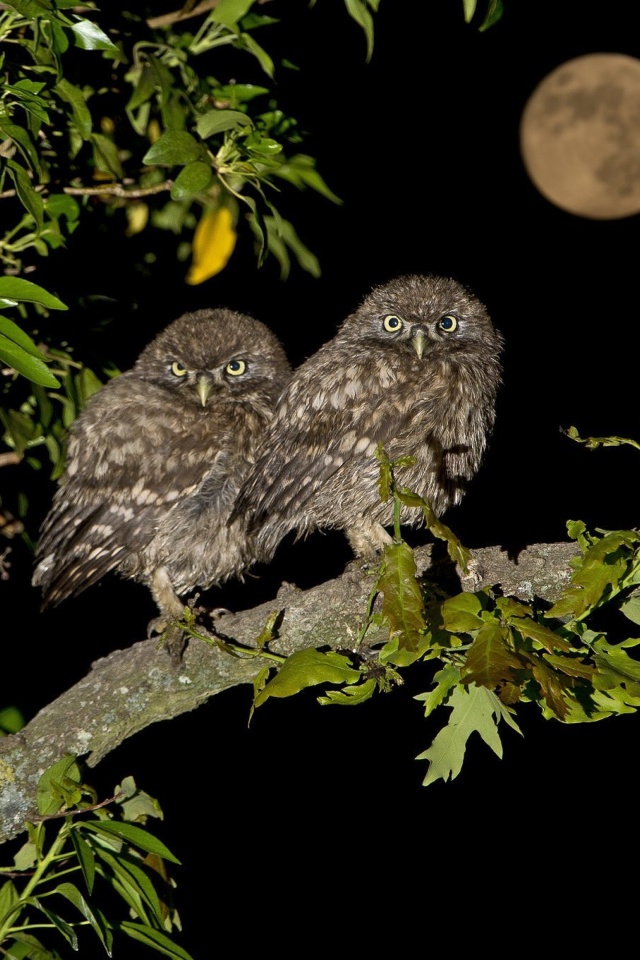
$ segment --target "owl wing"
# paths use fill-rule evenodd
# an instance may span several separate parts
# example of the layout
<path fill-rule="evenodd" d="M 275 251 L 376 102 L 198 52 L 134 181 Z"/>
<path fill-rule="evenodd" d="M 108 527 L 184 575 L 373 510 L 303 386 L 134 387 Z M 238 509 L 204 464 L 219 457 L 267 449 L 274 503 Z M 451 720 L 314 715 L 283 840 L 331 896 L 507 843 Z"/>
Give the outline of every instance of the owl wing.
<path fill-rule="evenodd" d="M 322 487 L 339 473 L 353 471 L 354 461 L 374 460 L 378 443 L 384 445 L 405 428 L 407 416 L 406 404 L 399 402 L 392 392 L 371 379 L 371 368 L 351 365 L 349 377 L 324 371 L 322 376 L 303 376 L 299 371 L 283 396 L 255 464 L 236 501 L 233 515 L 248 513 L 252 530 L 256 531 L 265 524 L 280 525 L 279 537 L 294 527 L 304 531 L 307 506 Z"/>
<path fill-rule="evenodd" d="M 72 428 L 66 472 L 41 529 L 37 550 L 33 584 L 42 587 L 44 602 L 54 604 L 71 595 L 77 594 L 123 563 L 128 565 L 127 573 L 136 574 L 136 556 L 152 541 L 159 520 L 197 490 L 206 478 L 212 490 L 216 473 L 220 475 L 220 487 L 227 473 L 223 451 L 211 442 L 211 430 L 204 428 L 201 415 L 189 426 L 173 401 L 165 397 L 163 392 L 124 374 L 101 389 Z M 188 448 L 183 450 L 182 437 L 188 437 Z"/>

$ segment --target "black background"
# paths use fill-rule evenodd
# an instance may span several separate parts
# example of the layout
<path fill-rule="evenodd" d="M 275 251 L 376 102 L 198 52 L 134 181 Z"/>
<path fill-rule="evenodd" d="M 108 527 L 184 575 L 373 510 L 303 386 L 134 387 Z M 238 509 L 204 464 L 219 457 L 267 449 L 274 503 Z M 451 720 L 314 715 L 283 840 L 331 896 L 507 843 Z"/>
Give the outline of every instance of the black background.
<path fill-rule="evenodd" d="M 278 73 L 278 98 L 309 134 L 305 146 L 343 206 L 286 188 L 277 203 L 321 261 L 323 276 L 317 281 L 295 268 L 283 284 L 272 260 L 257 271 L 250 241 L 244 236 L 226 271 L 198 288 L 184 285 L 185 266 L 159 256 L 151 278 L 131 277 L 127 248 L 90 251 L 81 273 L 59 278 L 58 292 L 84 285 L 86 294 L 101 291 L 123 305 L 112 329 L 112 355 L 125 369 L 155 332 L 186 309 L 222 304 L 254 314 L 277 331 L 295 364 L 326 340 L 372 286 L 405 272 L 433 272 L 454 276 L 477 292 L 506 338 L 505 373 L 492 447 L 464 502 L 446 520 L 469 547 L 498 544 L 507 548 L 567 539 L 566 520 L 579 519 L 599 528 L 627 528 L 637 524 L 638 453 L 629 447 L 590 451 L 564 437 L 559 428 L 575 425 L 584 436 L 620 435 L 640 439 L 637 408 L 638 216 L 610 222 L 578 218 L 551 205 L 529 182 L 519 154 L 519 122 L 525 102 L 544 75 L 564 61 L 589 52 L 639 53 L 638 16 L 629 2 L 543 4 L 526 0 L 506 0 L 503 20 L 483 34 L 463 20 L 461 1 L 381 0 L 372 62 L 365 63 L 363 34 L 344 13 L 341 0 L 320 0 L 314 8 L 275 1 L 268 10 L 283 21 L 262 39 L 266 48 L 298 62 L 298 74 Z M 185 932 L 181 941 L 198 958 L 210 956 L 205 943 L 238 934 L 237 905 L 241 900 L 259 931 L 325 882 L 331 900 L 360 883 L 371 898 L 402 871 L 404 860 L 426 861 L 444 844 L 457 856 L 486 850 L 543 856 L 550 824 L 572 814 L 625 809 L 634 792 L 638 717 L 629 716 L 574 728 L 543 720 L 532 706 L 518 717 L 525 737 L 506 729 L 503 760 L 474 738 L 458 780 L 421 787 L 427 765 L 414 759 L 438 732 L 412 695 L 423 690 L 418 679 L 353 711 L 319 707 L 313 695 L 264 705 L 248 728 L 249 689 L 218 696 L 198 711 L 139 733 L 101 763 L 90 780 L 104 795 L 127 774 L 160 800 L 166 817 L 159 831 L 185 865 L 175 871 Z M 26 568 L 23 582 L 8 585 L 27 598 L 27 614 L 9 633 L 10 665 L 1 701 L 17 702 L 30 715 L 83 676 L 95 657 L 140 638 L 153 609 L 142 586 L 107 581 L 65 608 L 39 615 Z M 338 537 L 279 550 L 276 564 L 248 593 L 233 592 L 236 608 L 267 598 L 283 576 L 306 585 L 336 574 L 349 556 Z M 588 834 L 578 831 L 571 857 L 585 849 Z M 138 283 L 137 311 L 129 310 L 131 283 Z M 80 257 L 82 237 L 70 251 Z"/>

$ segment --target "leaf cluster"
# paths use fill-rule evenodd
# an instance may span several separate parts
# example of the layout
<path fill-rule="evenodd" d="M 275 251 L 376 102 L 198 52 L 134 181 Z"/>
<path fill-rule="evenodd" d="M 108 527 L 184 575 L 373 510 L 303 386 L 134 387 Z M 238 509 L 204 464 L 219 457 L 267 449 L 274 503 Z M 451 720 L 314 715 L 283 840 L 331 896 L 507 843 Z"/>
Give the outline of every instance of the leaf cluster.
<path fill-rule="evenodd" d="M 424 784 L 455 778 L 461 771 L 469 737 L 475 732 L 501 758 L 500 722 L 521 733 L 515 714 L 526 704 L 534 704 L 545 718 L 567 723 L 584 723 L 635 711 L 640 704 L 640 662 L 629 653 L 640 644 L 640 637 L 628 636 L 631 624 L 640 624 L 640 530 L 589 532 L 581 521 L 568 521 L 567 531 L 581 548 L 569 581 L 553 604 L 536 599 L 531 604 L 502 594 L 498 585 L 450 596 L 424 577 L 419 577 L 412 549 L 402 540 L 399 522 L 401 505 L 423 510 L 425 524 L 434 536 L 445 541 L 450 558 L 466 573 L 472 568 L 472 555 L 434 514 L 426 501 L 395 482 L 394 470 L 407 461 L 390 461 L 379 448 L 381 497 L 393 497 L 396 517 L 394 542 L 385 548 L 356 646 L 342 650 L 311 649 L 290 655 L 270 680 L 267 668 L 256 681 L 254 709 L 271 697 L 287 697 L 315 685 L 332 686 L 318 697 L 319 704 L 356 705 L 402 682 L 402 672 L 419 661 L 433 661 L 432 686 L 415 698 L 424 703 L 425 717 L 450 709 L 449 720 L 418 758 L 429 762 Z M 597 616 L 605 608 L 623 620 L 622 639 L 611 640 L 610 629 L 603 629 Z M 371 628 L 385 627 L 388 639 L 383 643 L 366 644 Z"/>
<path fill-rule="evenodd" d="M 150 817 L 162 818 L 159 802 L 137 788 L 132 778 L 126 778 L 109 799 L 98 803 L 93 789 L 82 783 L 81 772 L 75 757 L 67 756 L 45 771 L 38 784 L 38 820 L 27 824 L 27 840 L 15 855 L 13 866 L 0 868 L 6 879 L 0 887 L 0 951 L 13 957 L 43 960 L 60 956 L 41 942 L 42 931 L 56 932 L 76 951 L 80 948 L 79 931 L 85 927 L 94 932 L 107 956 L 111 956 L 115 933 L 123 934 L 174 960 L 190 960 L 190 955 L 173 940 L 173 931 L 180 928 L 179 917 L 171 902 L 174 883 L 167 873 L 167 863 L 178 864 L 176 856 L 144 826 Z M 125 919 L 110 919 L 95 902 L 108 900 L 125 908 Z M 62 820 L 54 835 L 51 828 Z"/>

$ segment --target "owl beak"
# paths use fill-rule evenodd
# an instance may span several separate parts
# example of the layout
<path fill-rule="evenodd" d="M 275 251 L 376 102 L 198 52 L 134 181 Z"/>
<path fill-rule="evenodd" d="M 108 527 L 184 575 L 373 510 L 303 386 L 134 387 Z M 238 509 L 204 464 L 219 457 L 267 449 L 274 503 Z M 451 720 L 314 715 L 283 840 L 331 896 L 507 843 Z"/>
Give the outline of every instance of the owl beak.
<path fill-rule="evenodd" d="M 425 332 L 422 327 L 417 326 L 412 329 L 412 345 L 419 359 L 422 359 L 425 349 L 427 340 Z"/>
<path fill-rule="evenodd" d="M 198 378 L 196 386 L 196 391 L 203 407 L 206 406 L 209 397 L 212 391 L 213 383 L 210 377 L 206 376 L 202 376 Z"/>

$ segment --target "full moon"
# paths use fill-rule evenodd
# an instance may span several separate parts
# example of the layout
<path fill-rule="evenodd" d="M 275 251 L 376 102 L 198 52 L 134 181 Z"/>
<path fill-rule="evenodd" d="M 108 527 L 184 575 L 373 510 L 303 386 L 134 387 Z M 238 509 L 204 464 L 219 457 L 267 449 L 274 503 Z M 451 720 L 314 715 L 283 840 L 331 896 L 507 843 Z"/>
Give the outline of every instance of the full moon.
<path fill-rule="evenodd" d="M 531 180 L 543 196 L 562 209 L 576 215 L 594 219 L 609 220 L 631 216 L 640 212 L 640 60 L 623 54 L 597 53 L 578 57 L 562 64 L 544 78 L 527 101 L 521 118 L 520 147 L 525 168 Z"/>

